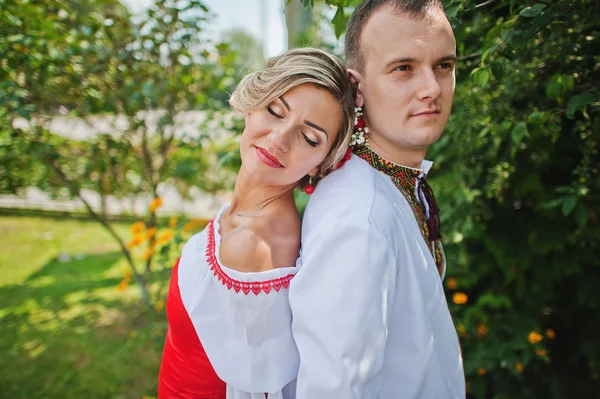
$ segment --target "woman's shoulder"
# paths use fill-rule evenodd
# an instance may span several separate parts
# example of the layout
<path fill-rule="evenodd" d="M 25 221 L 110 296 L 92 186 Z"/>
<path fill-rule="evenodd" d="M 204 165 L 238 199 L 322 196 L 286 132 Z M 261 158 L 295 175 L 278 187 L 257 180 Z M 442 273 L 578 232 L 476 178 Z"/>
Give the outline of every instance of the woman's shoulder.
<path fill-rule="evenodd" d="M 232 269 L 244 272 L 258 272 L 293 266 L 298 256 L 300 244 L 300 220 L 298 214 L 294 215 L 289 212 L 284 211 L 274 213 L 259 221 L 238 227 L 221 238 L 220 257 L 224 265 Z"/>

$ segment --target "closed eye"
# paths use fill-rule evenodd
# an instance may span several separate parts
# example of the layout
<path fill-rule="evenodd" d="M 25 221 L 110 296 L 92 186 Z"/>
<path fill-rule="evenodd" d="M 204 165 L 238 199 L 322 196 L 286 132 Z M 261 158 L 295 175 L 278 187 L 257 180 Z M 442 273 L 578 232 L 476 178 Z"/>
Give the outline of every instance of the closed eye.
<path fill-rule="evenodd" d="M 306 142 L 313 147 L 316 147 L 320 144 L 317 142 L 310 140 L 306 134 L 302 133 L 303 136 Z"/>
<path fill-rule="evenodd" d="M 266 108 L 269 113 L 279 119 L 283 119 L 283 117 L 275 112 L 273 110 L 270 106 L 268 104 Z"/>

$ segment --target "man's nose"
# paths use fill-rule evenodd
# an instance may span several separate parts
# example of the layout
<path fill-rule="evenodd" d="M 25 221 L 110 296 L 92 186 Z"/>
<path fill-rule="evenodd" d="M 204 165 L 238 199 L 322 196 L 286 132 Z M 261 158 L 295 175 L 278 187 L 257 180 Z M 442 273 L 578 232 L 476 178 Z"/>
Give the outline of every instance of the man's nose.
<path fill-rule="evenodd" d="M 441 92 L 441 87 L 439 83 L 436 75 L 433 70 L 427 69 L 420 74 L 419 85 L 417 95 L 419 100 L 426 100 L 430 99 L 435 100 L 440 96 Z"/>

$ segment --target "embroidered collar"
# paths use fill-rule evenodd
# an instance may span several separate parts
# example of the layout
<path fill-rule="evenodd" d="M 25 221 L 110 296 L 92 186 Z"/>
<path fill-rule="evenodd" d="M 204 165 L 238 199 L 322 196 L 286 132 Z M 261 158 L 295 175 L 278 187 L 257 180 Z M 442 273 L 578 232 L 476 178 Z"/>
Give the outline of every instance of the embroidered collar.
<path fill-rule="evenodd" d="M 421 169 L 411 168 L 406 166 L 400 165 L 386 159 L 366 146 L 362 145 L 355 145 L 353 148 L 353 153 L 364 160 L 376 169 L 391 177 L 393 180 L 397 180 L 405 190 L 412 194 L 414 193 L 417 184 L 417 180 L 420 176 L 422 178 L 426 176 L 433 163 L 430 161 L 424 160 L 421 165 Z"/>

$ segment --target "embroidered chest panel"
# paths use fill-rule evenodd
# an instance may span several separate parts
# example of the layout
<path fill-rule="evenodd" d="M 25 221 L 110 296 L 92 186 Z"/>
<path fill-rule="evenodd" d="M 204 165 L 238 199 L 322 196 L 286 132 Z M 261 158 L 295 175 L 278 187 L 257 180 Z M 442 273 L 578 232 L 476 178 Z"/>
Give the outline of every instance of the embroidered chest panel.
<path fill-rule="evenodd" d="M 422 171 L 396 164 L 382 157 L 366 146 L 362 145 L 355 145 L 352 149 L 353 153 L 365 161 L 374 168 L 388 176 L 410 205 L 422 235 L 435 261 L 439 272 L 441 273 L 445 265 L 445 259 L 441 243 L 437 240 L 431 241 L 427 213 L 424 203 L 419 200 L 416 193 L 417 183 Z"/>

